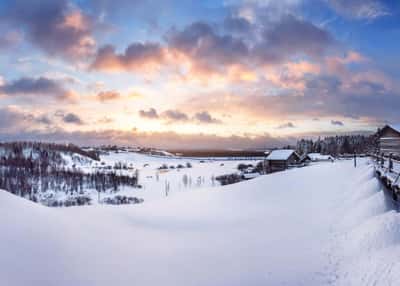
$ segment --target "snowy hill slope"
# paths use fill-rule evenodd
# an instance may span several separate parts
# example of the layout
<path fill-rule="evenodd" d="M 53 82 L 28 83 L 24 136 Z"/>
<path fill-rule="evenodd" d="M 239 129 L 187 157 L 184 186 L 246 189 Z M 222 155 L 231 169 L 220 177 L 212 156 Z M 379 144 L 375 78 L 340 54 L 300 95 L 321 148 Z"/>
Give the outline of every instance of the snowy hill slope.
<path fill-rule="evenodd" d="M 400 273 L 400 242 L 396 237 L 400 228 L 399 213 L 388 212 L 385 206 L 377 208 L 364 200 L 375 200 L 379 204 L 379 185 L 372 183 L 360 185 L 355 183 L 360 181 L 374 181 L 372 167 L 364 164 L 354 170 L 351 161 L 343 161 L 268 175 L 238 184 L 183 193 L 169 198 L 135 206 L 95 206 L 54 209 L 41 206 L 0 191 L 0 285 L 205 285 L 393 285 Z M 357 220 L 349 221 L 356 213 Z"/>

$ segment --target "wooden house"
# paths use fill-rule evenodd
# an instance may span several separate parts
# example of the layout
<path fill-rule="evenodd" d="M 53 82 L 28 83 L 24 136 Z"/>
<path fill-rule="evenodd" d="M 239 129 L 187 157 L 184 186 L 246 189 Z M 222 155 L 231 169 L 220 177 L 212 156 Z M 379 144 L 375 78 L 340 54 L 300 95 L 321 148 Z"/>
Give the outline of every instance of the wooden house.
<path fill-rule="evenodd" d="M 384 126 L 381 130 L 378 131 L 378 145 L 379 153 L 384 155 L 385 156 L 389 156 L 391 153 L 394 158 L 400 158 L 400 124 L 397 125 L 388 125 Z"/>
<path fill-rule="evenodd" d="M 295 165 L 299 163 L 300 159 L 299 155 L 294 151 L 296 150 L 286 149 L 283 149 L 279 150 L 274 150 L 266 157 L 265 162 L 266 171 L 267 173 L 285 170 L 286 169 L 291 166 Z"/>

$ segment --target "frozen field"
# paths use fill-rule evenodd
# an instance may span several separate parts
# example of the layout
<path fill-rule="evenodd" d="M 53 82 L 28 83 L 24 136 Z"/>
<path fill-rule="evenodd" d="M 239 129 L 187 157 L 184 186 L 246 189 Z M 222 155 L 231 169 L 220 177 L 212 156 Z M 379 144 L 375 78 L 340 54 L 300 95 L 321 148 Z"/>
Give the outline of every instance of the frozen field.
<path fill-rule="evenodd" d="M 19 285 L 172 285 L 230 285 L 341 285 L 346 286 L 397 285 L 400 280 L 400 215 L 388 209 L 378 182 L 374 177 L 372 166 L 362 161 L 355 170 L 351 160 L 317 165 L 264 176 L 248 181 L 223 187 L 205 188 L 177 194 L 162 200 L 154 200 L 140 205 L 116 206 L 94 206 L 63 208 L 48 208 L 0 191 L 0 285 L 14 286 Z"/>
<path fill-rule="evenodd" d="M 137 169 L 139 172 L 139 183 L 144 188 L 138 189 L 129 187 L 121 188 L 120 194 L 134 196 L 143 198 L 145 202 L 160 199 L 166 197 L 166 190 L 168 187 L 168 196 L 173 196 L 182 192 L 203 188 L 219 186 L 219 182 L 214 179 L 218 176 L 238 172 L 237 166 L 242 163 L 255 165 L 260 161 L 254 160 L 228 160 L 223 158 L 219 159 L 201 159 L 181 158 L 157 157 L 132 152 L 122 153 L 116 153 L 110 152 L 110 154 L 101 156 L 101 160 L 112 167 L 116 163 L 121 162 L 133 167 L 135 169 L 121 172 L 134 173 Z M 168 167 L 168 169 L 159 170 L 158 168 L 164 165 Z M 181 169 L 175 168 L 179 165 L 185 166 Z M 191 169 L 186 167 L 187 162 L 191 165 Z M 92 196 L 96 197 L 98 193 L 94 192 Z M 169 168 L 172 165 L 174 169 Z"/>

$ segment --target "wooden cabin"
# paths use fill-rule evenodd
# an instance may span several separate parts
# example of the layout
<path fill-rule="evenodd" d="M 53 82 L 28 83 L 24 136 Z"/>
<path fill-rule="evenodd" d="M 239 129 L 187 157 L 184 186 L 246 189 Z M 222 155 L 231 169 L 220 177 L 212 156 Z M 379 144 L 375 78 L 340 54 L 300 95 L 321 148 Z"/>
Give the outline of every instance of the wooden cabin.
<path fill-rule="evenodd" d="M 385 156 L 389 156 L 391 153 L 394 158 L 400 158 L 400 124 L 396 125 L 387 125 L 382 128 L 378 133 L 378 145 L 379 153 L 383 154 Z"/>
<path fill-rule="evenodd" d="M 291 166 L 294 165 L 298 164 L 300 160 L 300 156 L 294 151 L 296 150 L 286 149 L 281 149 L 279 150 L 273 150 L 273 151 L 269 153 L 265 160 L 266 172 L 268 173 L 285 170 L 286 169 Z"/>

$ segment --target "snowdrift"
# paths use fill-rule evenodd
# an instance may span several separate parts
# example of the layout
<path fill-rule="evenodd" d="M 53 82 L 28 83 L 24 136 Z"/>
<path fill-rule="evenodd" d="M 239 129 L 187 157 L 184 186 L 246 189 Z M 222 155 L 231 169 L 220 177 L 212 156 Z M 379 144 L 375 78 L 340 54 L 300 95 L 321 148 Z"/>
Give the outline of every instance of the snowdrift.
<path fill-rule="evenodd" d="M 0 190 L 0 285 L 16 286 L 23 285 L 191 285 L 371 285 L 392 285 L 399 277 L 398 272 L 382 276 L 382 263 L 392 270 L 399 270 L 398 259 L 400 252 L 399 241 L 399 219 L 397 213 L 388 211 L 381 204 L 380 186 L 372 182 L 371 167 L 363 164 L 355 170 L 351 161 L 333 162 L 259 177 L 253 180 L 223 187 L 205 188 L 134 206 L 90 206 L 52 209 L 34 204 Z M 354 180 L 366 181 L 359 190 Z M 389 265 L 384 263 L 387 255 Z M 355 195 L 358 190 L 362 195 Z"/>

